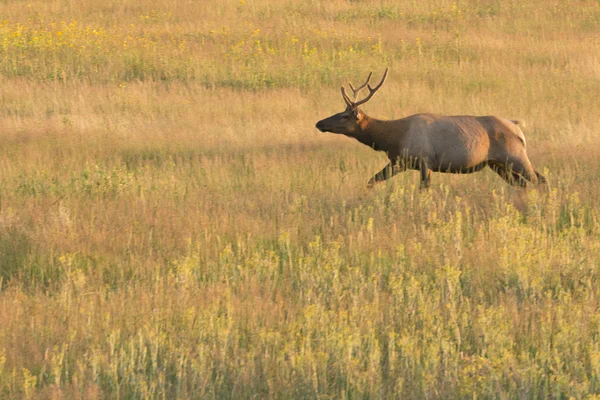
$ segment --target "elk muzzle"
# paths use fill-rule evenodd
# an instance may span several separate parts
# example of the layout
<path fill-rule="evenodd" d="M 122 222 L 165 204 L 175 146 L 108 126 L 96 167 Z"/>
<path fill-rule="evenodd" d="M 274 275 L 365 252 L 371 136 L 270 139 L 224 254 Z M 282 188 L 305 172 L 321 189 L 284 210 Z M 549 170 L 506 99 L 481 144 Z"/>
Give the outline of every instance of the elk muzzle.
<path fill-rule="evenodd" d="M 326 131 L 324 121 L 322 120 L 320 121 L 318 121 L 315 126 L 319 131 L 324 132 Z"/>
<path fill-rule="evenodd" d="M 316 128 L 322 132 L 343 133 L 348 132 L 347 121 L 343 120 L 344 113 L 338 113 L 327 118 L 321 120 L 316 123 Z"/>

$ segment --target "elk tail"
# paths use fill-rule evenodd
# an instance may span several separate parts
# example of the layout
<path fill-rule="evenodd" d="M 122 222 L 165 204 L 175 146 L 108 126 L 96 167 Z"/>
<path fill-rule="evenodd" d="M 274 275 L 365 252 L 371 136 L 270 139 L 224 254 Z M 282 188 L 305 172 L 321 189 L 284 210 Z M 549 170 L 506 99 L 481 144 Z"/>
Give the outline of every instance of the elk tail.
<path fill-rule="evenodd" d="M 521 120 L 512 120 L 510 121 L 516 125 L 519 125 L 521 127 L 526 127 L 526 125 L 525 121 Z"/>
<path fill-rule="evenodd" d="M 515 132 L 523 144 L 525 147 L 526 145 L 526 141 L 523 133 L 521 129 L 517 129 L 516 132 Z M 525 127 L 525 122 L 521 120 L 509 120 L 516 125 L 521 127 Z"/>

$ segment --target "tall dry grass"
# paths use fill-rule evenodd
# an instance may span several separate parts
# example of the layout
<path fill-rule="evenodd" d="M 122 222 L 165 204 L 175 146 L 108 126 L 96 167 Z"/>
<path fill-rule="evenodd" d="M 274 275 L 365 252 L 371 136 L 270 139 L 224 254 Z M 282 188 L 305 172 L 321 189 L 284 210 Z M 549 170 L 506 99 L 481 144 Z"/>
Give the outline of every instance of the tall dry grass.
<path fill-rule="evenodd" d="M 600 232 L 598 225 L 600 45 L 597 37 L 600 4 L 592 1 L 521 2 L 469 1 L 453 3 L 431 0 L 401 4 L 390 1 L 243 1 L 209 2 L 60 0 L 25 3 L 7 0 L 0 5 L 0 398 L 590 398 L 600 392 L 600 322 L 598 315 Z M 346 138 L 316 132 L 314 122 L 343 108 L 338 84 L 363 79 L 370 70 L 380 73 L 388 64 L 392 71 L 387 83 L 364 110 L 375 117 L 398 118 L 416 112 L 493 114 L 526 120 L 530 159 L 550 179 L 548 190 L 519 193 L 489 171 L 465 176 L 434 174 L 432 189 L 419 192 L 417 175 L 409 172 L 367 191 L 366 180 L 385 164 L 386 157 Z"/>

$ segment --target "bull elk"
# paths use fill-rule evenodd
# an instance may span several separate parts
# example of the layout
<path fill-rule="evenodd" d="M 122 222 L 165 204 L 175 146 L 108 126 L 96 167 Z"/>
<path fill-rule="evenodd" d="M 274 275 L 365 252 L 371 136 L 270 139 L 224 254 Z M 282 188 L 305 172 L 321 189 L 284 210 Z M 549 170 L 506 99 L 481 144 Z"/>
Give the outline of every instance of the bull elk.
<path fill-rule="evenodd" d="M 385 151 L 390 160 L 389 164 L 368 181 L 369 186 L 388 179 L 400 172 L 410 169 L 419 170 L 421 187 L 429 188 L 432 171 L 452 173 L 470 173 L 479 171 L 488 166 L 510 184 L 526 187 L 528 181 L 535 183 L 545 183 L 547 179 L 534 170 L 526 154 L 526 141 L 523 133 L 518 125 L 519 121 L 490 116 L 445 116 L 430 114 L 418 114 L 395 120 L 379 120 L 368 116 L 358 107 L 369 101 L 385 82 L 388 72 L 387 67 L 381 80 L 373 89 L 370 84 L 371 72 L 364 84 L 355 89 L 350 83 L 350 88 L 353 92 L 353 100 L 347 94 L 343 85 L 340 92 L 346 104 L 346 110 L 317 122 L 316 128 L 323 132 L 342 134 L 353 138 L 377 151 Z M 365 88 L 369 90 L 368 95 L 357 102 L 359 92 Z"/>

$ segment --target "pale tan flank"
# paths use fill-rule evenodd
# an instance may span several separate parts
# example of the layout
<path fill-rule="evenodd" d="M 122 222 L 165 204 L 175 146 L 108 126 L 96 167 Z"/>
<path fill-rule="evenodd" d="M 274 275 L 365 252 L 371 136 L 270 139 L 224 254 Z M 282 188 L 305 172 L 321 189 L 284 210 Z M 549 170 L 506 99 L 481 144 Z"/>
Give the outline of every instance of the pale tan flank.
<path fill-rule="evenodd" d="M 534 170 L 526 154 L 526 141 L 523 133 L 519 127 L 520 121 L 506 119 L 494 116 L 445 116 L 425 113 L 417 114 L 396 120 L 380 120 L 370 117 L 357 107 L 367 102 L 384 83 L 388 73 L 386 69 L 380 83 L 373 89 L 369 83 L 372 73 L 368 77 L 365 83 L 356 89 L 350 84 L 355 98 L 351 100 L 342 85 L 341 92 L 347 106 L 345 110 L 320 121 L 315 125 L 320 131 L 342 134 L 354 138 L 377 151 L 385 151 L 391 162 L 369 180 L 369 185 L 386 180 L 398 173 L 410 169 L 420 170 L 421 187 L 429 187 L 432 172 L 469 173 L 479 171 L 488 166 L 510 184 L 516 184 L 526 187 L 526 180 L 535 183 L 545 183 L 545 178 Z M 370 93 L 363 99 L 357 102 L 358 92 L 366 87 Z"/>

